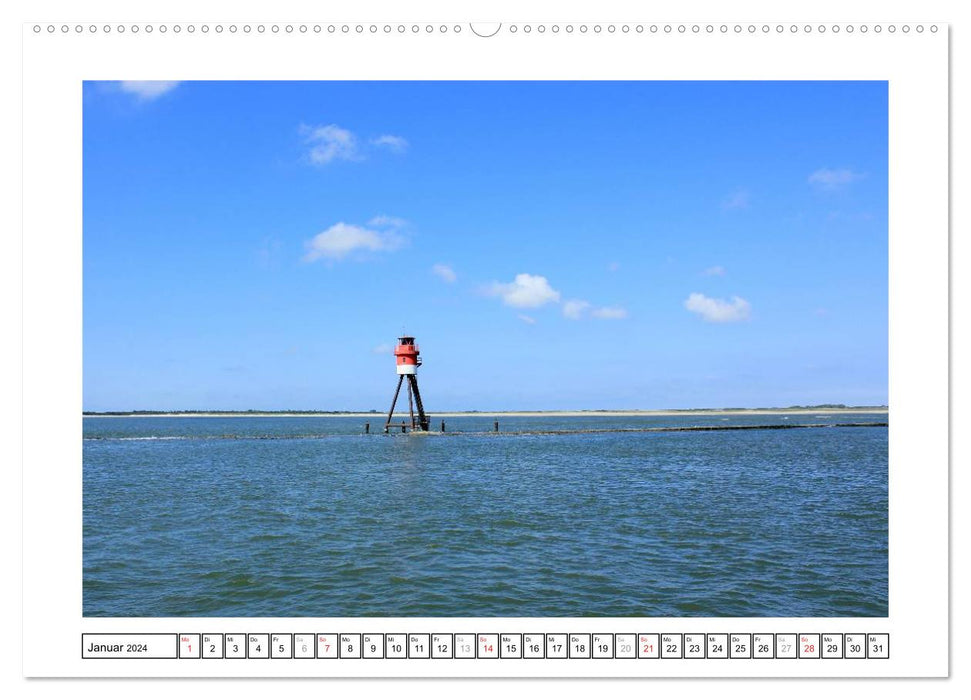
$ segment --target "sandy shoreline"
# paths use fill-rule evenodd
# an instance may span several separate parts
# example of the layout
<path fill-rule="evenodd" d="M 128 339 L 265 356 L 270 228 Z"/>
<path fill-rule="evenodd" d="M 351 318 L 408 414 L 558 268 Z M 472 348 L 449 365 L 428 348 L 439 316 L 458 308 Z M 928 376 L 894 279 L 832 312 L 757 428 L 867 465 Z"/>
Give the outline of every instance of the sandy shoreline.
<path fill-rule="evenodd" d="M 630 417 L 728 415 L 815 415 L 858 414 L 888 414 L 888 408 L 866 407 L 862 408 L 778 409 L 725 409 L 673 410 L 625 410 L 527 411 L 431 412 L 427 415 L 437 418 L 478 417 Z M 144 414 L 83 414 L 87 418 L 229 418 L 244 417 L 267 418 L 311 417 L 316 418 L 384 418 L 386 414 L 376 413 L 268 413 L 166 413 Z M 409 414 L 397 412 L 393 415 L 400 417 Z"/>

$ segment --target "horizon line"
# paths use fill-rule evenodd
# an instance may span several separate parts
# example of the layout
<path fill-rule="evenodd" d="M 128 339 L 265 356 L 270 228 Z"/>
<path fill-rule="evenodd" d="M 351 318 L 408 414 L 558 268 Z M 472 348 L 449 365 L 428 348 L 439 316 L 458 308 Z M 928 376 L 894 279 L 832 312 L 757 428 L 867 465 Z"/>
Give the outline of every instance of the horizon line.
<path fill-rule="evenodd" d="M 568 412 L 597 413 L 609 412 L 618 413 L 725 411 L 812 410 L 889 409 L 889 404 L 875 404 L 853 405 L 830 403 L 821 404 L 797 404 L 786 406 L 759 406 L 755 407 L 737 406 L 677 408 L 595 408 L 539 409 L 458 409 L 428 412 L 429 414 L 442 413 L 482 414 L 515 413 L 564 413 Z M 369 414 L 384 415 L 386 412 L 375 409 L 362 410 L 340 409 L 327 410 L 323 409 L 172 409 L 168 410 L 146 409 L 133 409 L 131 410 L 112 410 L 102 411 L 82 410 L 82 415 L 146 415 L 211 414 L 325 414 L 333 415 L 350 414 Z"/>

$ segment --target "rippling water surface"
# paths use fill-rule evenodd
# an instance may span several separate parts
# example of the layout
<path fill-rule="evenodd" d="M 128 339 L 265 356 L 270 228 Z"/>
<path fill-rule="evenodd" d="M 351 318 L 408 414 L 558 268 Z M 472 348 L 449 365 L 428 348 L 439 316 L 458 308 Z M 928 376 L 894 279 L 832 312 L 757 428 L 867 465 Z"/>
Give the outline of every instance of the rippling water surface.
<path fill-rule="evenodd" d="M 83 452 L 83 613 L 90 616 L 887 616 L 888 431 L 886 427 L 819 428 L 709 432 L 490 435 L 491 416 L 446 418 L 449 435 L 364 435 L 362 417 L 85 418 Z M 886 422 L 886 415 L 795 415 L 501 418 L 503 431 L 796 423 Z"/>

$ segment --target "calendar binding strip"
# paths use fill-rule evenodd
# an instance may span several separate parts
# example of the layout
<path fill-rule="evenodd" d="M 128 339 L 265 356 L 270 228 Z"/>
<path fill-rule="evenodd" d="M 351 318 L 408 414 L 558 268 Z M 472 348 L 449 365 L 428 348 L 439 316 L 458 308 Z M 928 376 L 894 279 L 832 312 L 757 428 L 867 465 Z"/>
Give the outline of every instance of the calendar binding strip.
<path fill-rule="evenodd" d="M 251 36 L 274 35 L 344 35 L 381 36 L 412 35 L 435 36 L 464 34 L 478 38 L 489 38 L 502 34 L 522 36 L 595 36 L 682 35 L 689 36 L 722 35 L 752 36 L 763 35 L 840 35 L 847 36 L 873 34 L 907 35 L 928 33 L 935 34 L 942 28 L 936 23 L 808 23 L 802 22 L 686 23 L 611 22 L 495 23 L 429 22 L 298 23 L 277 22 L 221 23 L 196 22 L 180 23 L 29 23 L 34 34 L 57 35 L 226 35 Z"/>

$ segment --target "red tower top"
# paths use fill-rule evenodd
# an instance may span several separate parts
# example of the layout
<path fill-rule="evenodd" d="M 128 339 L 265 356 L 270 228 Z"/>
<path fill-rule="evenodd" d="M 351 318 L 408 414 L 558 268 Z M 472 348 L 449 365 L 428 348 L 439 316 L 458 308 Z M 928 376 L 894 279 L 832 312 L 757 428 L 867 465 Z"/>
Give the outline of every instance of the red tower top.
<path fill-rule="evenodd" d="M 407 380 L 407 387 L 410 421 L 412 430 L 428 431 L 429 423 L 429 418 L 425 413 L 417 382 L 417 369 L 422 363 L 414 337 L 408 336 L 402 336 L 398 338 L 394 353 L 396 360 L 396 370 L 398 377 L 397 387 L 386 420 L 384 432 L 389 432 L 394 414 L 394 409 L 403 383 Z M 408 424 L 403 421 L 400 426 L 403 433 L 407 430 Z M 415 405 L 418 412 L 417 422 L 414 412 Z"/>
<path fill-rule="evenodd" d="M 417 367 L 421 365 L 420 353 L 418 347 L 415 343 L 414 337 L 406 336 L 398 337 L 398 342 L 395 348 L 394 354 L 396 358 L 396 370 L 398 375 L 412 375 L 416 374 Z"/>

